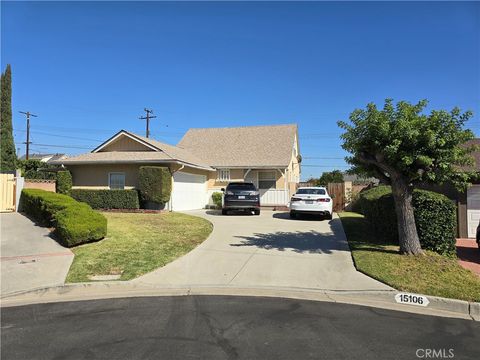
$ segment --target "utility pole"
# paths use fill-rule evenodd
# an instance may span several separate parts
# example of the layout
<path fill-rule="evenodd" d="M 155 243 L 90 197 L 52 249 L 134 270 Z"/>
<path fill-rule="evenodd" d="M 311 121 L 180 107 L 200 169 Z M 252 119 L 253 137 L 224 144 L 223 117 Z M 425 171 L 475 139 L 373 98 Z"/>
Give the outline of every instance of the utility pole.
<path fill-rule="evenodd" d="M 145 113 L 146 111 L 146 115 L 145 117 L 141 117 L 138 119 L 145 120 L 146 120 L 146 137 L 149 138 L 150 133 L 149 129 L 149 125 L 150 119 L 156 118 L 156 116 L 152 116 L 151 114 L 153 114 L 153 110 L 152 110 L 145 108 L 144 109 Z"/>
<path fill-rule="evenodd" d="M 29 146 L 31 142 L 30 141 L 30 116 L 34 117 L 38 117 L 37 115 L 33 114 L 28 111 L 27 112 L 19 111 L 21 113 L 26 115 L 27 123 L 27 138 L 25 143 L 26 145 L 26 160 L 30 159 L 29 158 Z"/>

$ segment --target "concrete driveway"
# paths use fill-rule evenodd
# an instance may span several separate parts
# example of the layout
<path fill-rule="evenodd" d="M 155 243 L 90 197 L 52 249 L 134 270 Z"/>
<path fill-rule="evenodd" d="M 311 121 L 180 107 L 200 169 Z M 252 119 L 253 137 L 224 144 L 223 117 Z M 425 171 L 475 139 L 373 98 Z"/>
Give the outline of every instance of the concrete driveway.
<path fill-rule="evenodd" d="M 214 230 L 208 239 L 187 255 L 153 272 L 138 278 L 133 281 L 149 284 L 172 286 L 203 286 L 212 285 L 244 287 L 290 287 L 329 290 L 391 290 L 391 288 L 363 274 L 356 271 L 340 220 L 336 215 L 331 221 L 314 218 L 291 220 L 286 212 L 263 211 L 260 216 L 240 215 L 222 216 L 219 212 L 211 210 L 187 212 L 205 218 L 213 223 Z"/>
<path fill-rule="evenodd" d="M 50 237 L 48 229 L 37 226 L 23 215 L 16 213 L 1 213 L 0 217 L 1 229 L 1 296 L 18 292 L 51 286 L 63 285 L 74 256 L 71 251 L 61 246 Z"/>

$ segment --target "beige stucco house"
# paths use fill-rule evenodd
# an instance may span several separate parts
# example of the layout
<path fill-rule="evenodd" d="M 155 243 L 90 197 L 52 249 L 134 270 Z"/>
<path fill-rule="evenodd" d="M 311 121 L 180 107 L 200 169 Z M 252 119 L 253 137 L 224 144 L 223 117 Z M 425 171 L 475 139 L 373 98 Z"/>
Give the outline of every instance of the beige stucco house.
<path fill-rule="evenodd" d="M 114 135 L 89 153 L 56 161 L 68 168 L 72 174 L 74 188 L 104 189 L 123 189 L 136 188 L 138 184 L 138 171 L 140 166 L 149 165 L 167 166 L 172 174 L 172 195 L 168 208 L 172 210 L 200 209 L 211 203 L 211 195 L 233 181 L 247 181 L 255 183 L 261 194 L 261 205 L 266 206 L 286 205 L 290 197 L 295 191 L 300 178 L 298 131 L 296 124 L 285 125 L 219 128 L 190 129 L 175 147 L 170 145 L 123 130 Z"/>

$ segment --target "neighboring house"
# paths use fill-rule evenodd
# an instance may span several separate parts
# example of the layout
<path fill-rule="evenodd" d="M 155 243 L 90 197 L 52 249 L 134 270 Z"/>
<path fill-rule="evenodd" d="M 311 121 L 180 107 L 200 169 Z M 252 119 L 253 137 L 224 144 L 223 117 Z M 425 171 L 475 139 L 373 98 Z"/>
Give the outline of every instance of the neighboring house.
<path fill-rule="evenodd" d="M 419 186 L 422 188 L 438 192 L 444 194 L 456 203 L 457 207 L 457 236 L 461 238 L 475 238 L 476 230 L 480 220 L 480 175 L 465 192 L 460 192 L 450 185 L 429 185 Z M 474 169 L 470 168 L 464 170 L 474 170 L 480 174 L 480 151 L 476 151 L 471 154 L 475 161 Z M 475 145 L 480 146 L 480 139 L 475 139 L 466 143 L 467 146 Z"/>
<path fill-rule="evenodd" d="M 67 156 L 64 154 L 54 153 L 56 154 L 30 154 L 29 156 L 29 160 L 40 160 L 41 162 L 50 163 L 50 162 L 65 159 Z M 22 160 L 26 160 L 26 155 L 24 155 L 19 159 Z"/>
<path fill-rule="evenodd" d="M 85 154 L 55 161 L 54 163 L 64 165 L 72 172 L 73 188 L 107 189 L 126 189 L 138 187 L 138 171 L 140 166 L 152 165 L 169 167 L 172 174 L 172 194 L 168 209 L 179 210 L 201 209 L 211 202 L 211 195 L 233 181 L 251 181 L 259 188 L 262 205 L 278 206 L 287 204 L 291 195 L 295 192 L 300 176 L 298 134 L 297 125 L 277 125 L 228 128 L 189 129 L 177 146 L 170 145 L 122 130 L 90 152 Z"/>

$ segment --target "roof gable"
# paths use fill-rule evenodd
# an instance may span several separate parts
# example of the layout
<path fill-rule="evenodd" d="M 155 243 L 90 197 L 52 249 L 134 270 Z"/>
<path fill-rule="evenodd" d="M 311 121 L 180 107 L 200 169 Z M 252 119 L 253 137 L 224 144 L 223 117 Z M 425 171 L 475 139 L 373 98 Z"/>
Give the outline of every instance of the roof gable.
<path fill-rule="evenodd" d="M 121 130 L 106 141 L 93 150 L 92 149 L 92 153 L 102 152 L 117 151 L 161 151 L 161 150 L 144 141 L 137 136 L 128 132 L 124 130 Z"/>
<path fill-rule="evenodd" d="M 215 128 L 189 129 L 177 146 L 185 149 L 195 154 L 211 166 L 216 167 L 287 167 L 290 163 L 297 133 L 297 124 L 287 124 L 289 125 L 255 126 L 228 128 Z"/>

